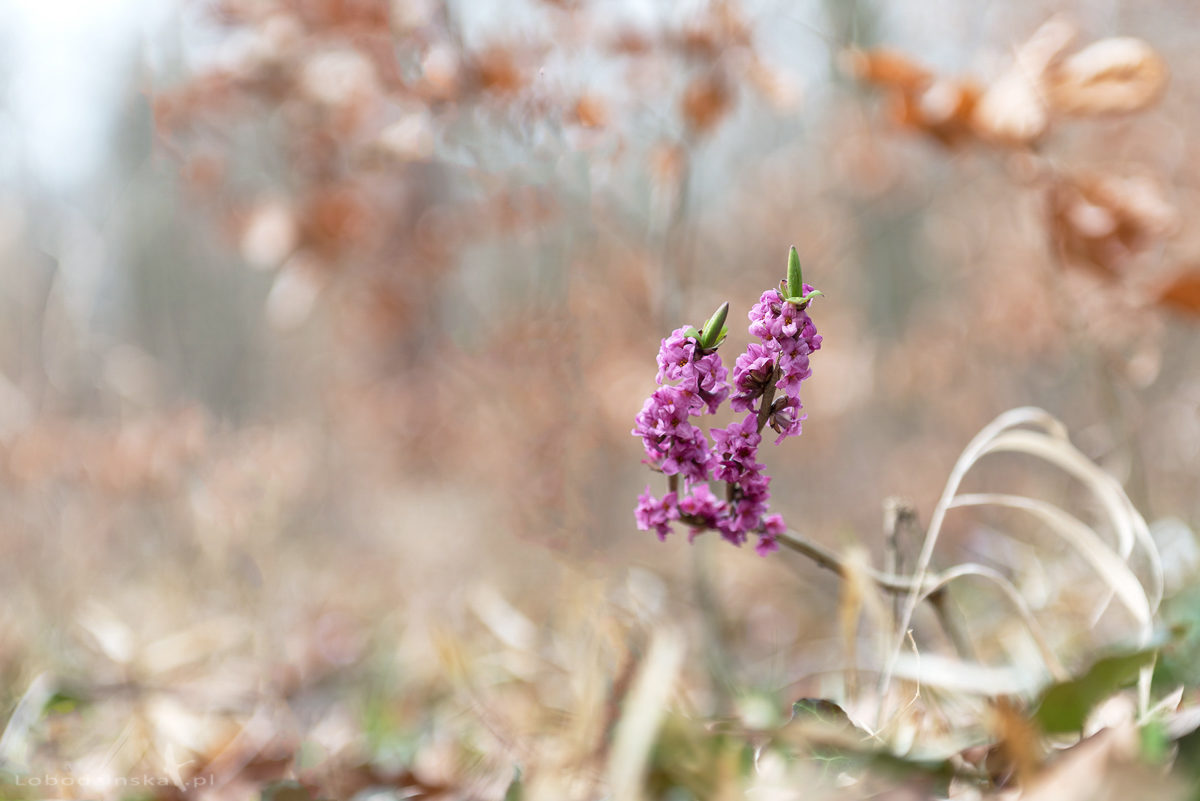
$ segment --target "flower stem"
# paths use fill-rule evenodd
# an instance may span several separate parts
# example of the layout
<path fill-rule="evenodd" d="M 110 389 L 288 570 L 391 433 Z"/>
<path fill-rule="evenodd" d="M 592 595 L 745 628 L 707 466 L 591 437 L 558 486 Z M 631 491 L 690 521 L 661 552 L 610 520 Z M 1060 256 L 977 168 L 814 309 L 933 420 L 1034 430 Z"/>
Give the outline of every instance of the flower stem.
<path fill-rule="evenodd" d="M 781 545 L 807 557 L 821 567 L 832 571 L 840 577 L 845 578 L 849 573 L 842 559 L 833 551 L 806 538 L 790 529 L 778 536 L 777 542 Z M 917 585 L 913 578 L 906 576 L 899 576 L 866 568 L 866 575 L 884 591 L 896 593 L 908 593 Z M 933 586 L 934 582 L 927 579 L 926 583 Z"/>
<path fill-rule="evenodd" d="M 760 401 L 760 405 L 757 416 L 757 431 L 760 435 L 769 420 L 776 390 L 776 383 L 781 377 L 781 370 L 777 361 L 773 369 L 770 381 L 764 391 Z"/>

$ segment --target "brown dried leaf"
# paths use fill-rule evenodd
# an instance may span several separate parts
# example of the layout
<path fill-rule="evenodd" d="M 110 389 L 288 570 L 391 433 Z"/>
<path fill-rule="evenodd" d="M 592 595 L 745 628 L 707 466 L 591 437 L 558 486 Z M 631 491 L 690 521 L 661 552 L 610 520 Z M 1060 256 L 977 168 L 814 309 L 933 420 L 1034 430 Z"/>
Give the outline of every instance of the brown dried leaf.
<path fill-rule="evenodd" d="M 850 69 L 860 80 L 889 90 L 888 104 L 890 116 L 898 125 L 916 130 L 932 137 L 946 147 L 955 147 L 974 137 L 971 119 L 981 93 L 980 88 L 971 81 L 939 78 L 903 56 L 887 50 L 851 52 L 848 56 Z"/>
<path fill-rule="evenodd" d="M 988 722 L 997 742 L 982 755 L 986 771 L 1001 785 L 1009 783 L 1012 779 L 1027 780 L 1038 772 L 1044 761 L 1044 749 L 1037 731 L 1022 709 L 1005 697 L 996 700 L 991 709 Z"/>
<path fill-rule="evenodd" d="M 584 94 L 577 101 L 573 110 L 573 115 L 576 122 L 586 128 L 601 128 L 607 124 L 609 117 L 608 109 L 603 100 L 593 94 Z"/>
<path fill-rule="evenodd" d="M 971 120 L 981 93 L 980 88 L 971 82 L 947 79 L 939 79 L 933 82 L 913 98 L 914 102 L 908 105 L 909 124 L 923 131 L 948 147 L 954 147 L 964 143 L 973 137 Z"/>
<path fill-rule="evenodd" d="M 1188 269 L 1175 274 L 1161 289 L 1157 297 L 1157 302 L 1161 305 L 1182 312 L 1194 315 L 1200 315 L 1200 270 Z"/>
<path fill-rule="evenodd" d="M 650 52 L 654 44 L 649 37 L 643 33 L 633 29 L 625 28 L 617 32 L 610 41 L 608 46 L 613 53 L 631 56 L 642 56 Z"/>
<path fill-rule="evenodd" d="M 1062 17 L 1056 16 L 1044 23 L 1015 53 L 1013 63 L 983 94 L 975 108 L 972 120 L 975 129 L 981 137 L 1003 144 L 1014 146 L 1027 146 L 1043 135 L 1049 125 L 1049 113 L 1044 95 L 1043 82 L 1045 73 L 1074 39 L 1075 33 L 1074 27 Z"/>
<path fill-rule="evenodd" d="M 1131 113 L 1145 108 L 1160 98 L 1167 84 L 1168 72 L 1166 64 L 1156 51 L 1142 40 L 1129 37 L 1117 37 L 1097 41 L 1055 65 L 1047 74 L 1048 99 L 1055 110 L 1069 114 L 1086 115 Z"/>
<path fill-rule="evenodd" d="M 710 6 L 707 12 L 693 20 L 677 33 L 668 38 L 685 55 L 704 61 L 716 61 L 727 49 L 750 47 L 752 40 L 751 29 L 738 4 L 719 0 Z"/>
<path fill-rule="evenodd" d="M 521 89 L 525 83 L 525 79 L 519 67 L 513 51 L 502 47 L 494 46 L 481 53 L 476 59 L 475 68 L 478 81 L 482 89 L 502 94 L 513 93 Z"/>
<path fill-rule="evenodd" d="M 973 128 L 981 137 L 998 143 L 1016 146 L 1027 146 L 1042 136 L 1048 127 L 1049 115 L 1037 87 L 1036 78 L 1015 67 L 990 86 L 982 96 L 972 115 Z"/>
<path fill-rule="evenodd" d="M 300 214 L 300 241 L 309 245 L 322 254 L 337 254 L 353 243 L 361 241 L 371 224 L 371 212 L 366 197 L 354 186 L 331 186 L 313 195 L 304 206 Z"/>
<path fill-rule="evenodd" d="M 1177 211 L 1163 196 L 1160 188 L 1154 181 L 1141 177 L 1093 176 L 1063 177 L 1051 187 L 1049 194 L 1050 231 L 1065 257 L 1072 263 L 1092 268 L 1107 274 L 1115 273 L 1135 254 L 1145 250 L 1172 232 L 1177 224 Z"/>
<path fill-rule="evenodd" d="M 934 80 L 932 73 L 898 52 L 886 49 L 877 49 L 868 51 L 851 51 L 846 54 L 846 62 L 851 73 L 861 81 L 880 87 L 915 93 Z"/>
<path fill-rule="evenodd" d="M 682 100 L 682 111 L 687 122 L 695 130 L 702 133 L 711 130 L 732 108 L 733 95 L 730 87 L 721 75 L 713 73 L 693 80 L 685 90 Z"/>

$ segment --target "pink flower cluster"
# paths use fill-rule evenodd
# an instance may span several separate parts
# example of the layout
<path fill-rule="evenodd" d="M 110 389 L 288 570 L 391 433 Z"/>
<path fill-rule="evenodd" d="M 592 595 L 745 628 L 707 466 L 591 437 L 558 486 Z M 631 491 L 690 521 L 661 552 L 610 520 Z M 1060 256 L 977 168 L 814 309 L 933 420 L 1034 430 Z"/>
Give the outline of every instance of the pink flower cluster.
<path fill-rule="evenodd" d="M 761 345 L 751 344 L 747 352 L 737 359 L 734 372 L 734 384 L 738 391 L 731 404 L 735 410 L 753 409 L 753 401 L 768 396 L 762 403 L 771 402 L 766 420 L 778 434 L 776 445 L 789 436 L 799 436 L 804 418 L 799 394 L 801 382 L 811 376 L 810 355 L 821 347 L 822 340 L 806 309 L 784 299 L 777 289 L 765 291 L 749 313 L 749 332 L 761 340 Z M 770 386 L 785 393 L 783 398 L 774 399 Z M 812 293 L 813 287 L 804 283 L 803 293 Z M 764 378 L 771 364 L 775 365 L 773 372 Z"/>
<path fill-rule="evenodd" d="M 633 434 L 642 439 L 650 466 L 670 477 L 670 491 L 660 500 L 648 488 L 639 498 L 635 516 L 639 529 L 655 531 L 664 540 L 677 520 L 691 526 L 690 539 L 707 530 L 719 531 L 723 538 L 740 547 L 753 533 L 758 535 L 757 551 L 763 555 L 777 549 L 777 537 L 787 529 L 781 515 L 768 513 L 770 478 L 757 458 L 762 429 L 769 424 L 779 434 L 776 443 L 801 433 L 800 383 L 811 375 L 809 356 L 822 345 L 804 304 L 786 301 L 778 290 L 767 290 L 749 313 L 749 332 L 760 339 L 736 358 L 731 391 L 727 372 L 715 349 L 703 350 L 696 337 L 679 328 L 662 341 L 657 360 L 659 385 L 637 416 Z M 728 397 L 733 411 L 747 412 L 744 418 L 725 427 L 711 429 L 712 447 L 707 434 L 690 419 L 715 412 Z M 706 482 L 723 481 L 726 489 L 724 500 L 713 494 Z M 804 284 L 805 294 L 813 289 Z"/>
<path fill-rule="evenodd" d="M 690 422 L 692 417 L 715 412 L 728 395 L 728 373 L 716 351 L 703 353 L 695 340 L 684 336 L 684 329 L 678 329 L 662 341 L 658 359 L 658 382 L 661 386 L 647 399 L 635 422 L 634 435 L 641 437 L 650 465 L 669 476 L 682 475 L 688 482 L 706 481 L 711 471 L 713 457 L 704 430 Z"/>

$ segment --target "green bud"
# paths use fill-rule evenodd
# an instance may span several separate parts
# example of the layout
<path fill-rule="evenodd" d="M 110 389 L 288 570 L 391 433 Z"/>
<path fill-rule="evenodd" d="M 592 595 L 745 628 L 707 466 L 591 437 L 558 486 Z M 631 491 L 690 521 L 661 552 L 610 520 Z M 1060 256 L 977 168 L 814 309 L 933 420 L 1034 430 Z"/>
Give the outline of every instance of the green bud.
<path fill-rule="evenodd" d="M 787 286 L 788 290 L 784 296 L 789 298 L 799 296 L 803 291 L 803 280 L 801 267 L 799 257 L 796 249 L 793 245 L 789 252 L 787 272 Z"/>
<path fill-rule="evenodd" d="M 787 298 L 786 302 L 793 304 L 802 310 L 806 308 L 812 299 L 819 296 L 823 296 L 823 292 L 814 289 L 814 290 L 801 296 Z"/>
<path fill-rule="evenodd" d="M 724 302 L 713 314 L 706 323 L 699 339 L 699 343 L 702 349 L 710 350 L 716 347 L 723 339 L 728 330 L 725 324 L 729 309 L 729 302 Z"/>

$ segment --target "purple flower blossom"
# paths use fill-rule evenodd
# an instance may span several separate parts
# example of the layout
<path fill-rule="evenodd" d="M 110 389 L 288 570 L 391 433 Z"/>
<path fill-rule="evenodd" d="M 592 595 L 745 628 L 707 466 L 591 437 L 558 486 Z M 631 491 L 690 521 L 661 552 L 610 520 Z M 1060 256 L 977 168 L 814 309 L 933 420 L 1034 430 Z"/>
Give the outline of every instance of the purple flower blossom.
<path fill-rule="evenodd" d="M 786 531 L 786 525 L 779 514 L 766 515 L 763 520 L 762 529 L 759 541 L 756 547 L 756 551 L 760 556 L 764 556 L 779 549 L 777 538 Z"/>
<path fill-rule="evenodd" d="M 777 539 L 787 530 L 781 515 L 769 514 L 770 478 L 757 458 L 762 439 L 761 429 L 769 424 L 778 435 L 775 443 L 800 434 L 804 415 L 799 393 L 803 381 L 811 376 L 810 355 L 821 347 L 821 340 L 804 304 L 789 303 L 776 289 L 765 291 L 749 313 L 749 333 L 760 338 L 735 360 L 731 390 L 728 373 L 715 349 L 704 351 L 695 336 L 686 336 L 682 327 L 663 340 L 657 357 L 659 386 L 644 404 L 632 433 L 642 439 L 649 464 L 672 478 L 671 492 L 659 501 L 648 490 L 641 496 L 635 513 L 638 527 L 666 537 L 674 520 L 690 524 L 689 541 L 705 530 L 717 530 L 724 539 L 740 546 L 754 533 L 760 537 L 755 550 L 762 556 L 778 549 Z M 690 418 L 715 413 L 732 392 L 731 409 L 747 413 L 741 420 L 711 431 L 712 447 L 707 434 Z M 705 483 L 714 479 L 726 483 L 728 500 L 720 500 Z M 811 285 L 803 285 L 803 295 L 813 291 Z M 680 487 L 676 475 L 685 479 Z"/>
<path fill-rule="evenodd" d="M 688 420 L 696 396 L 687 394 L 680 387 L 664 386 L 654 391 L 636 417 L 633 435 L 641 437 L 645 451 L 650 458 L 649 463 L 669 476 L 680 474 L 692 481 L 706 481 L 711 467 L 711 457 L 708 440 L 702 429 L 691 424 Z"/>
<path fill-rule="evenodd" d="M 716 446 L 718 465 L 715 469 L 715 477 L 728 483 L 732 488 L 733 499 L 726 518 L 718 522 L 717 528 L 727 540 L 740 546 L 750 533 L 760 527 L 762 516 L 768 508 L 770 477 L 763 473 L 764 466 L 757 461 L 757 451 L 762 439 L 757 428 L 756 414 L 752 412 L 740 421 L 721 429 L 713 429 L 712 433 Z"/>
<path fill-rule="evenodd" d="M 662 385 L 668 382 L 678 382 L 679 387 L 697 399 L 694 408 L 698 411 L 706 407 L 709 414 L 715 413 L 729 393 L 727 383 L 728 373 L 716 351 L 703 352 L 694 338 L 685 335 L 686 328 L 678 328 L 668 337 L 662 340 L 657 359 L 658 367 L 657 382 Z"/>
<path fill-rule="evenodd" d="M 660 386 L 669 381 L 675 381 L 684 377 L 685 372 L 694 360 L 698 344 L 695 339 L 684 335 L 685 328 L 678 328 L 666 338 L 661 341 L 661 346 L 657 358 L 658 367 L 657 382 Z"/>
<path fill-rule="evenodd" d="M 779 360 L 780 378 L 776 386 L 790 397 L 798 398 L 800 383 L 812 375 L 809 359 L 809 352 L 799 349 L 794 352 L 781 354 Z"/>
<path fill-rule="evenodd" d="M 666 536 L 671 533 L 671 521 L 678 519 L 679 513 L 675 492 L 670 492 L 660 501 L 652 495 L 651 489 L 648 485 L 646 490 L 638 499 L 638 504 L 635 510 L 635 518 L 639 529 L 648 531 L 654 528 L 660 541 L 665 540 Z"/>
<path fill-rule="evenodd" d="M 775 366 L 775 354 L 763 344 L 751 343 L 746 351 L 736 358 L 734 370 L 734 383 L 736 392 L 731 401 L 731 408 L 735 411 L 747 411 L 753 407 L 753 401 L 761 397 L 773 378 Z"/>
<path fill-rule="evenodd" d="M 723 365 L 718 354 L 714 352 L 698 357 L 692 364 L 691 373 L 688 378 L 694 379 L 696 392 L 705 403 L 709 414 L 714 414 L 729 394 L 728 379 L 728 371 Z"/>
<path fill-rule="evenodd" d="M 749 533 L 761 527 L 763 514 L 767 511 L 770 496 L 769 487 L 771 478 L 762 472 L 762 466 L 758 465 L 755 469 L 747 472 L 735 486 L 735 497 L 729 516 L 720 522 L 718 528 L 725 539 L 738 546 L 745 542 Z"/>
<path fill-rule="evenodd" d="M 681 517 L 685 517 L 692 526 L 689 538 L 689 543 L 694 537 L 707 530 L 717 528 L 720 520 L 727 514 L 727 504 L 716 497 L 705 483 L 693 487 L 691 493 L 680 500 L 678 505 Z"/>
<path fill-rule="evenodd" d="M 770 380 L 775 380 L 775 390 L 784 393 L 786 402 L 774 401 L 769 414 L 769 423 L 779 435 L 776 444 L 789 436 L 801 434 L 801 422 L 806 418 L 801 412 L 800 388 L 803 381 L 811 376 L 810 355 L 821 347 L 822 339 L 805 309 L 784 300 L 777 289 L 765 291 L 749 313 L 750 332 L 762 340 L 762 345 L 752 345 L 735 362 L 734 381 L 737 392 L 733 401 L 735 408 L 754 409 L 754 400 L 768 394 Z M 803 293 L 813 292 L 813 288 L 805 283 Z"/>
<path fill-rule="evenodd" d="M 757 430 L 755 415 L 750 413 L 742 421 L 733 423 L 723 429 L 717 427 L 711 431 L 717 449 L 715 473 L 716 479 L 736 484 L 741 481 L 746 474 L 762 467 L 757 461 L 757 450 L 762 438 Z"/>
<path fill-rule="evenodd" d="M 761 339 L 773 353 L 793 353 L 801 350 L 806 354 L 819 349 L 821 340 L 806 310 L 785 301 L 777 289 L 770 289 L 763 293 L 748 315 L 750 322 L 749 333 Z M 804 294 L 813 291 L 813 287 L 804 283 L 803 288 Z"/>

